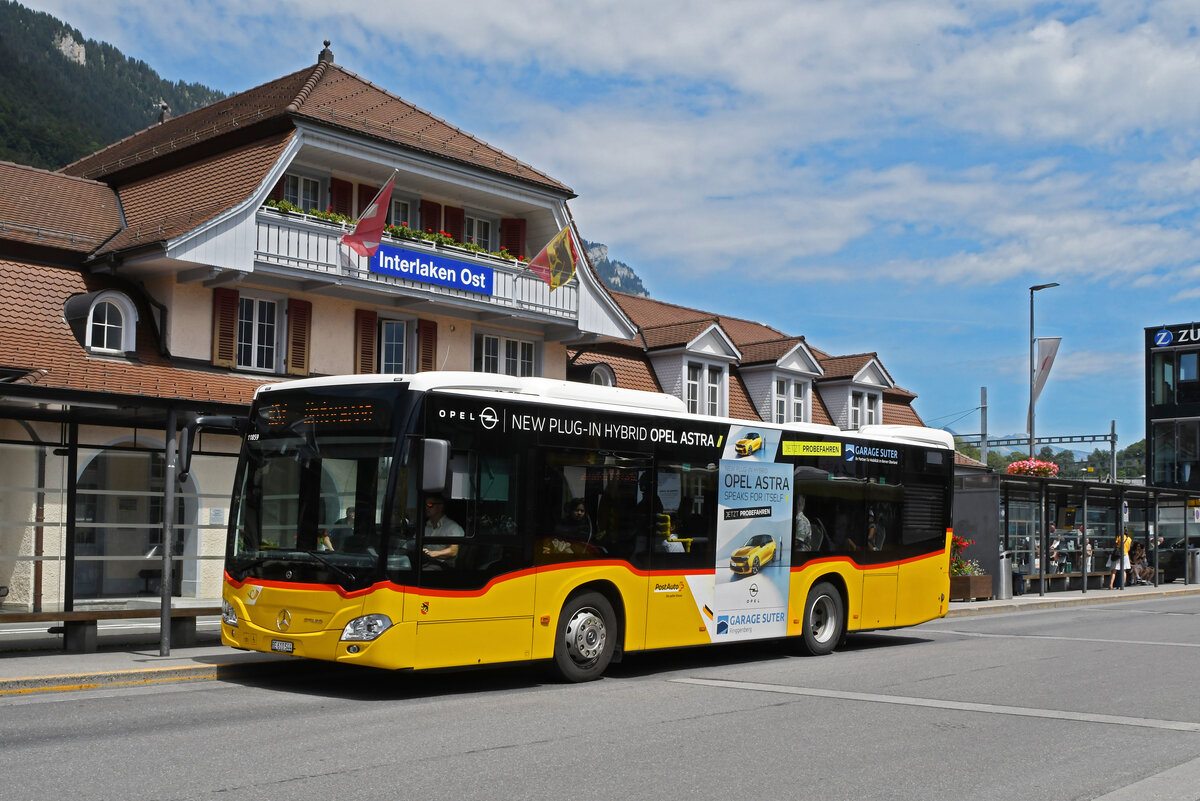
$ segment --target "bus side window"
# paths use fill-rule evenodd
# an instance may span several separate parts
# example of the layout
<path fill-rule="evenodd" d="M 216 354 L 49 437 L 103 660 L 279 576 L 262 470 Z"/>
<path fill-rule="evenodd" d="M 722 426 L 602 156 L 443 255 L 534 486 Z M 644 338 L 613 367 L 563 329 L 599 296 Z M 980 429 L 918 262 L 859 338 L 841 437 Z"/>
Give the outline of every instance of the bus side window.
<path fill-rule="evenodd" d="M 651 535 L 651 569 L 667 569 L 711 566 L 715 559 L 717 496 L 717 471 L 674 462 L 659 463 L 657 474 L 657 494 L 660 507 L 656 514 Z"/>
<path fill-rule="evenodd" d="M 459 546 L 453 561 L 446 564 L 425 564 L 422 570 L 422 586 L 475 589 L 485 586 L 489 580 L 504 573 L 528 567 L 524 545 L 520 538 L 518 503 L 521 477 L 517 455 L 507 451 L 501 453 L 482 450 L 453 452 L 451 460 L 451 480 L 446 497 L 445 516 L 461 526 L 463 535 L 453 539 L 428 540 L 440 547 L 452 543 Z"/>

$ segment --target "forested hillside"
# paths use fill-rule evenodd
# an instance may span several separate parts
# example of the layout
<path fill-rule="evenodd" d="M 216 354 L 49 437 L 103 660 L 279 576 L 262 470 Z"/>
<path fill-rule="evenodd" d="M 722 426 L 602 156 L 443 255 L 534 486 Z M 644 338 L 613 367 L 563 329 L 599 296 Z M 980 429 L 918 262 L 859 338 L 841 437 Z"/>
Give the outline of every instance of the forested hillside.
<path fill-rule="evenodd" d="M 209 104 L 225 95 L 198 84 L 165 81 L 143 61 L 127 58 L 113 46 L 88 39 L 49 14 L 33 11 L 11 0 L 0 0 L 0 160 L 52 169 L 56 169 L 157 122 L 162 100 L 175 115 Z"/>

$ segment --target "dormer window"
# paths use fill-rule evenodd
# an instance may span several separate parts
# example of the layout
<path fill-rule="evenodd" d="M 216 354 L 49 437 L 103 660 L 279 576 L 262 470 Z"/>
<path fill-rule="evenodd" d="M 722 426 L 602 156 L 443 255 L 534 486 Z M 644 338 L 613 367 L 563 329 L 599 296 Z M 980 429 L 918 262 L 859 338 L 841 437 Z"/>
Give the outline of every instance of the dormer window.
<path fill-rule="evenodd" d="M 717 417 L 722 414 L 722 403 L 724 396 L 724 367 L 704 364 L 699 362 L 688 362 L 686 368 L 686 401 L 689 412 Z"/>
<path fill-rule="evenodd" d="M 808 383 L 803 381 L 778 378 L 774 381 L 773 414 L 775 423 L 805 422 L 805 402 Z"/>
<path fill-rule="evenodd" d="M 91 305 L 86 326 L 87 335 L 86 345 L 90 351 L 102 353 L 123 353 L 135 350 L 137 316 L 135 307 L 127 297 L 118 292 L 104 292 L 97 296 Z"/>
<path fill-rule="evenodd" d="M 863 425 L 873 425 L 878 423 L 880 418 L 879 412 L 880 396 L 873 394 L 856 391 L 851 394 L 851 400 L 849 420 L 849 428 L 853 430 L 861 429 Z"/>

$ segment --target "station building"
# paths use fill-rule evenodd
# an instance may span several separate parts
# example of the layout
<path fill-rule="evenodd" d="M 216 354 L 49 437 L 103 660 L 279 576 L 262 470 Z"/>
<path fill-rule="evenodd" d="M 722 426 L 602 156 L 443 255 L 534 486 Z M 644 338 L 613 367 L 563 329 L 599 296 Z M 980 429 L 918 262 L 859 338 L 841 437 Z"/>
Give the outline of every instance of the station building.
<path fill-rule="evenodd" d="M 201 109 L 161 122 L 54 172 L 0 162 L 0 328 L 0 541 L 0 609 L 52 612 L 81 605 L 155 603 L 162 589 L 162 555 L 172 554 L 172 594 L 182 603 L 218 598 L 237 441 L 215 434 L 203 435 L 186 482 L 176 482 L 170 442 L 189 415 L 243 413 L 259 385 L 301 376 L 462 370 L 575 380 L 675 394 L 697 413 L 761 420 L 825 423 L 849 430 L 875 423 L 919 424 L 913 394 L 897 386 L 875 353 L 838 356 L 762 324 L 607 290 L 584 259 L 571 281 L 552 290 L 525 262 L 565 228 L 572 228 L 569 186 L 337 65 L 327 43 L 316 64 Z M 382 248 L 396 269 L 381 271 L 340 241 L 391 177 L 395 177 Z"/>

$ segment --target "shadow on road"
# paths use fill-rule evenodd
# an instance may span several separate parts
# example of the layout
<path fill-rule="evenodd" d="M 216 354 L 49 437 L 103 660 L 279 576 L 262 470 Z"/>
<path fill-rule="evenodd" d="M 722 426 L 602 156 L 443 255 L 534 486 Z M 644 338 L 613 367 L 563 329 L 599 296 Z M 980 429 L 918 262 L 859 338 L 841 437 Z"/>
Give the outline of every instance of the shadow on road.
<path fill-rule="evenodd" d="M 277 662 L 224 666 L 218 670 L 219 681 L 280 692 L 355 700 L 391 700 L 426 699 L 476 693 L 529 691 L 545 687 L 570 686 L 554 678 L 546 663 L 520 663 L 511 665 L 417 671 L 393 671 L 316 661 L 291 659 Z M 674 673 L 733 665 L 818 657 L 804 656 L 798 640 L 762 641 L 635 653 L 610 666 L 605 681 L 636 680 Z M 844 657 L 877 649 L 919 645 L 932 640 L 907 633 L 878 632 L 851 635 L 839 650 Z"/>

